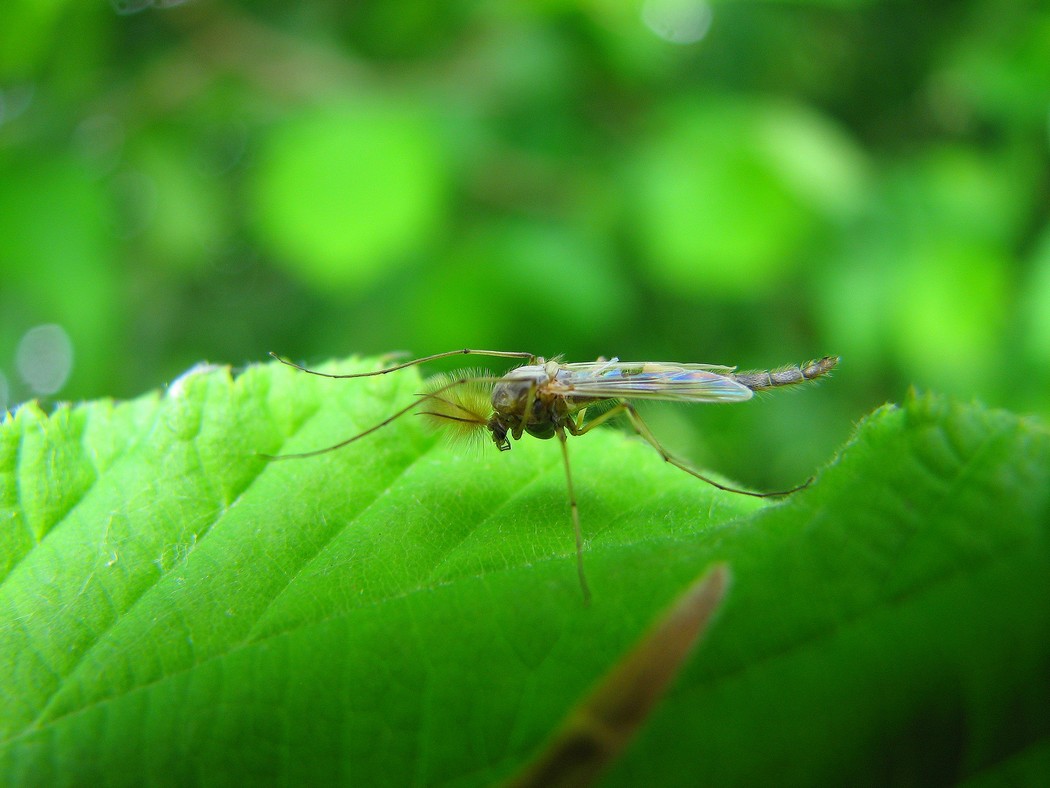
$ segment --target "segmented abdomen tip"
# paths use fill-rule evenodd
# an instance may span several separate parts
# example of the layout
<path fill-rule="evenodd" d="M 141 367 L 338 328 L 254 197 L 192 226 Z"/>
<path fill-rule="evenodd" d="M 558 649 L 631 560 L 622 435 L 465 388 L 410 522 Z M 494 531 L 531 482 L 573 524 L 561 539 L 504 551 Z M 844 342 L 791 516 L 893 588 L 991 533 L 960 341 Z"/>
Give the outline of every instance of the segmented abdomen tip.
<path fill-rule="evenodd" d="M 841 356 L 826 356 L 816 361 L 811 362 L 804 367 L 802 371 L 803 375 L 806 379 L 810 379 L 821 376 L 831 371 L 841 360 Z"/>

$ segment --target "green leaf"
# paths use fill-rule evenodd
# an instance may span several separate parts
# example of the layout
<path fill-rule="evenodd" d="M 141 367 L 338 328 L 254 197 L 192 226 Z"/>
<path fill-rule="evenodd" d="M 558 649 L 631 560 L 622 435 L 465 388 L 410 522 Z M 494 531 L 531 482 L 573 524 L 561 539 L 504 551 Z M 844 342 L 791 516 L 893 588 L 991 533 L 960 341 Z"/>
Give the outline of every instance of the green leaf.
<path fill-rule="evenodd" d="M 779 504 L 722 494 L 669 466 L 638 440 L 607 430 L 570 443 L 594 602 L 585 609 L 576 583 L 573 540 L 557 444 L 523 440 L 510 452 L 456 453 L 411 416 L 339 451 L 309 459 L 268 464 L 257 455 L 317 449 L 373 425 L 410 400 L 419 380 L 410 372 L 356 381 L 325 380 L 272 364 L 252 368 L 232 381 L 226 370 L 205 368 L 189 372 L 165 393 L 126 403 L 95 402 L 46 415 L 30 404 L 6 419 L 0 431 L 0 677 L 0 771 L 13 783 L 263 782 L 385 784 L 483 784 L 508 777 L 533 758 L 566 714 L 639 638 L 655 615 L 715 560 L 729 563 L 735 580 L 716 627 L 608 779 L 610 784 L 814 784 L 922 782 L 1039 774 L 1050 735 L 1050 440 L 1044 428 L 1008 414 L 926 396 L 874 412 L 811 488 Z M 339 370 L 374 368 L 374 362 L 347 361 Z"/>

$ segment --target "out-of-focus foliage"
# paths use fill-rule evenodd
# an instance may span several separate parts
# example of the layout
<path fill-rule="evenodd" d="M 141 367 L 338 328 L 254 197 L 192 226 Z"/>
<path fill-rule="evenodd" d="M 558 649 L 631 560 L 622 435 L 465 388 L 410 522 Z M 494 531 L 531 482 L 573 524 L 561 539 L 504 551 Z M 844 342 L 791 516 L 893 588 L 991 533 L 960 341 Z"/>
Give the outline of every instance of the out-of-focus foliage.
<path fill-rule="evenodd" d="M 960 3 L 798 2 L 793 4 L 662 0 L 630 2 L 315 2 L 301 3 L 15 0 L 0 10 L 0 407 L 31 398 L 125 397 L 152 388 L 200 360 L 250 364 L 272 349 L 303 359 L 408 350 L 421 355 L 462 346 L 512 349 L 584 360 L 603 356 L 770 366 L 837 352 L 845 358 L 837 377 L 819 390 L 736 408 L 669 409 L 650 416 L 660 436 L 697 462 L 762 487 L 796 482 L 843 440 L 856 416 L 914 384 L 1046 415 L 1050 370 L 1050 232 L 1047 221 L 1050 10 L 1015 0 L 970 0 Z"/>

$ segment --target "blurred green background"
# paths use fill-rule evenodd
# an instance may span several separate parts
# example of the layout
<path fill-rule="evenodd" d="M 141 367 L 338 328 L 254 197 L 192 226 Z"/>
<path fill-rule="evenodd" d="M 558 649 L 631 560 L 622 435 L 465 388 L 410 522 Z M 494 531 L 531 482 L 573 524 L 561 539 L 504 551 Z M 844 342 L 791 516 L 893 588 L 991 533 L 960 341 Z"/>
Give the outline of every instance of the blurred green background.
<path fill-rule="evenodd" d="M 7 0 L 0 16 L 0 409 L 33 397 L 52 401 L 136 394 L 163 385 L 200 360 L 246 366 L 273 350 L 310 363 L 351 354 L 404 350 L 420 355 L 461 347 L 521 350 L 583 362 L 598 357 L 774 366 L 831 353 L 844 356 L 839 373 L 819 387 L 735 407 L 661 407 L 649 412 L 656 433 L 695 462 L 759 487 L 797 483 L 827 458 L 862 414 L 916 386 L 1046 416 L 1050 386 L 1050 264 L 1048 132 L 1050 113 L 1050 9 L 1027 1 L 702 3 L 696 0 L 485 2 L 214 2 Z"/>

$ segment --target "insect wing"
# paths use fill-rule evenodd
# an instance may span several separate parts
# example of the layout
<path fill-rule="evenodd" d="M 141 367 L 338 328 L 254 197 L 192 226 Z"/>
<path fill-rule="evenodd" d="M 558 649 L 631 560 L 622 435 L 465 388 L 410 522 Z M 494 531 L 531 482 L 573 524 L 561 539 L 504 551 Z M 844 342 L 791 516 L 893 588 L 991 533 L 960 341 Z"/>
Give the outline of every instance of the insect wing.
<path fill-rule="evenodd" d="M 649 362 L 599 362 L 593 363 L 563 365 L 557 381 L 566 385 L 566 390 L 559 393 L 568 398 L 601 399 L 644 399 L 689 402 L 738 402 L 750 399 L 753 395 L 752 390 L 730 377 L 733 368 L 709 365 Z"/>

